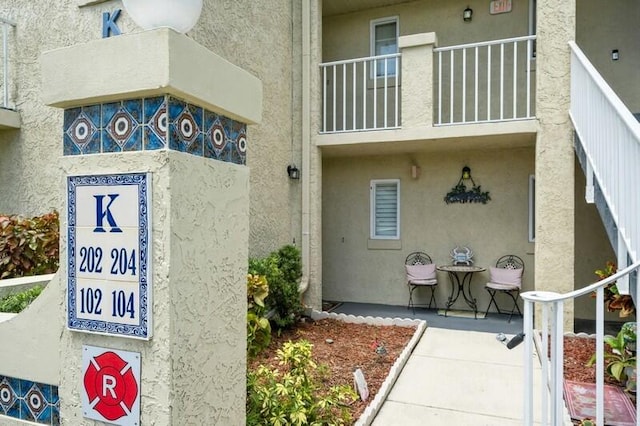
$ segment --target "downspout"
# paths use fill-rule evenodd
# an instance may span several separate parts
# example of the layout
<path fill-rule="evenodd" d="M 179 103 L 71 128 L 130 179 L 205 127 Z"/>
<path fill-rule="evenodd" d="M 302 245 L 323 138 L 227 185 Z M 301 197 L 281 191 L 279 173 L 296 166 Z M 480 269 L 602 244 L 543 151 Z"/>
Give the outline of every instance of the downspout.
<path fill-rule="evenodd" d="M 301 222 L 302 228 L 301 236 L 302 276 L 298 291 L 301 295 L 305 293 L 309 287 L 310 265 L 309 267 L 310 249 L 310 142 L 310 78 L 311 60 L 310 56 L 311 46 L 311 37 L 310 0 L 302 0 L 302 74 L 301 78 L 302 84 L 302 110 L 301 149 L 302 158 L 301 171 L 302 196 L 301 205 Z"/>

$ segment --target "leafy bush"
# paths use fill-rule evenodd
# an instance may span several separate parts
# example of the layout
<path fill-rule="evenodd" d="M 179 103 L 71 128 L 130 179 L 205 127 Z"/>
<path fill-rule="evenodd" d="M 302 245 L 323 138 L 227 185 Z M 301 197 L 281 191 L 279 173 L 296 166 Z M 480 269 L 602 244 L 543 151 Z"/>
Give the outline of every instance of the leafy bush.
<path fill-rule="evenodd" d="M 607 311 L 612 312 L 619 311 L 619 317 L 624 318 L 629 316 L 635 314 L 635 305 L 631 296 L 632 295 L 623 295 L 619 293 L 616 282 L 612 282 L 604 288 L 604 303 Z M 596 270 L 595 273 L 601 281 L 602 280 L 617 273 L 617 268 L 615 264 L 610 261 L 606 263 L 605 268 Z"/>
<path fill-rule="evenodd" d="M 25 309 L 29 304 L 39 296 L 43 289 L 43 286 L 35 286 L 30 289 L 17 293 L 8 295 L 1 299 L 0 300 L 0 312 L 11 313 L 18 313 Z"/>
<path fill-rule="evenodd" d="M 626 383 L 627 375 L 625 371 L 625 367 L 636 367 L 636 358 L 632 352 L 627 349 L 624 337 L 624 332 L 620 331 L 615 337 L 611 336 L 604 336 L 604 343 L 608 345 L 611 349 L 611 353 L 604 352 L 605 373 L 622 383 Z M 589 367 L 596 362 L 596 355 L 594 354 L 588 362 Z"/>
<path fill-rule="evenodd" d="M 255 357 L 259 353 L 268 346 L 271 340 L 271 327 L 268 319 L 264 317 L 265 309 L 264 300 L 267 296 L 269 292 L 268 284 L 264 276 L 247 274 L 247 304 L 248 308 L 247 317 L 247 354 L 249 358 Z"/>
<path fill-rule="evenodd" d="M 288 342 L 277 352 L 277 356 L 286 371 L 282 374 L 277 370 L 272 370 L 264 366 L 259 366 L 256 372 L 249 372 L 247 378 L 247 425 L 342 425 L 351 424 L 351 416 L 347 406 L 358 398 L 351 386 L 345 385 L 332 387 L 326 395 L 319 394 L 320 387 L 313 373 L 317 371 L 317 367 L 311 357 L 313 344 L 303 340 L 295 343 Z"/>
<path fill-rule="evenodd" d="M 19 216 L 6 216 L 0 215 L 0 279 L 52 273 L 58 269 L 59 261 L 59 221 L 58 212 L 54 212 L 32 218 L 23 218 Z"/>
<path fill-rule="evenodd" d="M 269 294 L 265 300 L 266 308 L 274 310 L 272 321 L 277 329 L 282 329 L 290 326 L 295 323 L 302 312 L 303 308 L 298 291 L 298 283 L 301 276 L 301 260 L 299 251 L 296 247 L 288 245 L 264 258 L 260 259 L 253 258 L 249 260 L 249 273 L 253 275 L 265 275 L 269 288 Z"/>
<path fill-rule="evenodd" d="M 288 282 L 293 283 L 297 286 L 302 275 L 302 266 L 300 250 L 296 246 L 290 245 L 286 245 L 277 251 L 278 257 L 278 265 L 283 274 L 284 279 Z"/>

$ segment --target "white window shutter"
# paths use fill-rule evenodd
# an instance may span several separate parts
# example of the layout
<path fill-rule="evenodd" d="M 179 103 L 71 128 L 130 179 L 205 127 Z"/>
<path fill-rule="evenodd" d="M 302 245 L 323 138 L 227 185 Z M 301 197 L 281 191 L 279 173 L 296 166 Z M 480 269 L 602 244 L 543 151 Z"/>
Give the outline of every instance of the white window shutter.
<path fill-rule="evenodd" d="M 395 180 L 389 180 L 385 181 L 372 181 L 372 238 L 393 239 L 399 238 L 399 181 Z"/>

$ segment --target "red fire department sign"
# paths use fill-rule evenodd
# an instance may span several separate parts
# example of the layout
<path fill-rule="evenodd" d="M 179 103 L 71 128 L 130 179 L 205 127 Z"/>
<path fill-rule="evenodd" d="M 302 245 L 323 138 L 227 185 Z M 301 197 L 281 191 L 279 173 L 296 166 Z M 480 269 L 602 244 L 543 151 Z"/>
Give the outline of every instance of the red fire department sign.
<path fill-rule="evenodd" d="M 83 378 L 82 403 L 84 417 L 123 426 L 140 426 L 140 353 L 121 351 L 89 346 L 83 346 Z"/>

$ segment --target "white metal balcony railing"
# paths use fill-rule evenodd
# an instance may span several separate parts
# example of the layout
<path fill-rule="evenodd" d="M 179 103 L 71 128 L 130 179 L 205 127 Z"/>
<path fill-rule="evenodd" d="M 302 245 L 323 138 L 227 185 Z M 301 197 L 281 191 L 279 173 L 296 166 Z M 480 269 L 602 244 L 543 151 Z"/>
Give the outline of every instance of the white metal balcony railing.
<path fill-rule="evenodd" d="M 532 77 L 534 59 L 535 35 L 499 40 L 436 48 L 435 70 L 436 90 L 433 103 L 437 103 L 434 120 L 434 125 L 446 125 L 516 120 L 535 118 L 535 81 Z"/>
<path fill-rule="evenodd" d="M 530 119 L 535 117 L 535 79 L 531 77 L 534 70 L 535 35 L 438 48 L 434 49 L 434 82 L 425 82 L 434 86 L 433 125 L 450 125 Z M 337 133 L 400 128 L 402 106 L 400 89 L 401 77 L 401 54 L 396 54 L 330 62 L 320 64 L 322 83 L 322 116 L 321 133 Z M 427 70 L 411 69 L 403 72 L 424 72 L 427 76 Z"/>
<path fill-rule="evenodd" d="M 322 120 L 321 133 L 333 133 L 376 130 L 398 128 L 400 124 L 400 90 L 399 86 L 400 70 L 400 54 L 390 54 L 371 57 L 331 62 L 320 64 L 323 84 L 322 103 Z"/>
<path fill-rule="evenodd" d="M 15 27 L 16 23 L 8 19 L 4 18 L 0 18 L 0 24 L 2 27 L 2 78 L 3 98 L 1 107 L 5 109 L 10 109 L 9 100 L 9 75 L 8 52 L 8 31 L 10 27 Z"/>
<path fill-rule="evenodd" d="M 619 272 L 614 275 L 589 286 L 563 295 L 549 292 L 528 292 L 521 294 L 524 301 L 525 367 L 525 378 L 524 425 L 533 425 L 533 360 L 531 356 L 533 342 L 537 342 L 542 366 L 542 424 L 562 425 L 563 407 L 563 316 L 564 302 L 596 292 L 596 424 L 602 425 L 604 414 L 604 287 L 615 281 L 619 290 L 629 292 L 629 274 L 637 274 L 640 264 L 638 258 L 640 203 L 633 183 L 640 179 L 640 171 L 637 166 L 640 162 L 640 125 L 634 117 L 591 64 L 575 43 L 571 42 L 572 57 L 571 68 L 571 103 L 570 116 L 586 157 L 587 200 L 593 202 L 594 195 L 593 184 L 596 179 L 618 230 L 618 244 L 617 251 Z M 536 303 L 542 307 L 542 321 L 539 339 L 533 328 L 533 317 Z M 545 357 L 548 344 L 550 349 L 550 358 Z M 640 426 L 640 412 L 637 411 L 637 425 Z M 628 267 L 629 260 L 634 263 Z"/>

